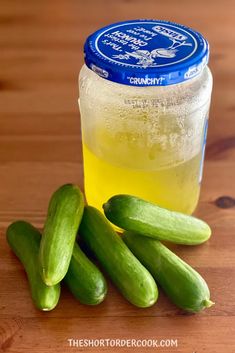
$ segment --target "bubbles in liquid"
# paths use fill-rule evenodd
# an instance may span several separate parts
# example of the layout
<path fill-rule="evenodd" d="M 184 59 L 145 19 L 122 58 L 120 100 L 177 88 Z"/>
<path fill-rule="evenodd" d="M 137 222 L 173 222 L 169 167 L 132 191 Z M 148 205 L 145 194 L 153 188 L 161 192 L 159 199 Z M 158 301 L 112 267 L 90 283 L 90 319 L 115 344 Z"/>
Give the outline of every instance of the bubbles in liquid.
<path fill-rule="evenodd" d="M 170 165 L 168 168 L 157 169 L 153 170 L 149 169 L 138 169 L 117 165 L 98 157 L 83 143 L 85 175 L 85 186 L 86 196 L 88 203 L 102 210 L 102 204 L 115 194 L 124 193 L 135 195 L 156 203 L 161 206 L 186 213 L 192 213 L 197 203 L 200 187 L 198 180 L 199 176 L 200 153 L 192 159 L 184 163 L 179 164 L 175 166 Z"/>

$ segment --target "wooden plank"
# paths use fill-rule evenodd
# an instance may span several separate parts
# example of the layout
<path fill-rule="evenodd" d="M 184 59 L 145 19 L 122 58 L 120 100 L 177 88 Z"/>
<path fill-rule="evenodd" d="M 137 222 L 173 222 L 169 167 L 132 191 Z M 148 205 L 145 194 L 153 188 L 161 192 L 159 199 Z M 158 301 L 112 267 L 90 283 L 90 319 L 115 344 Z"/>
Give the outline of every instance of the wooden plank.
<path fill-rule="evenodd" d="M 221 352 L 234 353 L 235 346 L 233 337 L 235 333 L 234 327 L 235 321 L 234 317 L 222 317 L 219 321 L 217 317 L 211 317 L 209 321 L 206 317 L 197 317 L 193 316 L 158 318 L 144 317 L 131 317 L 127 316 L 123 317 L 121 322 L 115 317 L 111 317 L 71 318 L 62 320 L 55 318 L 51 318 L 47 317 L 30 319 L 21 318 L 11 319 L 6 319 L 1 322 L 1 328 L 3 340 L 3 351 L 22 353 L 32 352 L 32 347 L 37 353 L 54 352 L 62 352 L 74 350 L 89 352 L 116 351 L 128 352 L 138 350 L 129 348 L 119 349 L 103 348 L 99 349 L 89 348 L 74 348 L 69 347 L 68 339 L 72 338 L 77 339 L 98 339 L 102 338 L 117 339 L 158 339 L 159 341 L 163 339 L 177 339 L 178 343 L 178 347 L 165 348 L 159 349 L 160 352 L 179 352 L 183 353 L 194 352 Z M 144 352 L 152 352 L 159 351 L 155 348 L 141 348 L 137 351 Z"/>
<path fill-rule="evenodd" d="M 161 290 L 157 304 L 150 308 L 144 309 L 139 309 L 128 303 L 113 285 L 109 281 L 109 288 L 107 297 L 103 303 L 95 307 L 83 305 L 76 301 L 63 285 L 62 292 L 60 301 L 58 307 L 49 314 L 49 317 L 54 317 L 64 319 L 73 317 L 77 318 L 90 317 L 116 317 L 121 322 L 123 317 L 127 316 L 140 317 L 179 317 L 187 315 L 168 300 L 165 294 Z M 30 318 L 37 317 L 45 318 L 45 313 L 35 309 L 30 296 L 27 280 L 22 268 L 15 258 L 12 262 L 8 260 L 6 263 L 0 267 L 3 272 L 2 279 L 4 286 L 0 292 L 1 318 L 11 318 L 17 316 Z M 211 298 L 217 305 L 195 316 L 208 318 L 213 317 L 218 317 L 218 322 L 223 317 L 233 316 L 235 308 L 235 293 L 231 289 L 235 272 L 234 267 L 220 267 L 195 267 L 203 276 L 206 279 L 211 290 Z M 17 294 L 15 289 L 17 286 Z"/>

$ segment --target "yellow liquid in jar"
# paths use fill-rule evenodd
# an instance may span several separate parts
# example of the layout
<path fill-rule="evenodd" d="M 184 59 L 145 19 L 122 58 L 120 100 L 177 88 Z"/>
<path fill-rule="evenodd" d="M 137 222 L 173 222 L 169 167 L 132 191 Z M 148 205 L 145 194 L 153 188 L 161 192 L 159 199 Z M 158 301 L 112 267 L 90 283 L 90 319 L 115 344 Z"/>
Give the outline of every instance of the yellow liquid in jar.
<path fill-rule="evenodd" d="M 145 156 L 141 149 L 133 151 L 124 147 L 122 152 L 118 145 L 112 144 L 108 140 L 110 158 L 103 158 L 103 156 L 99 156 L 95 153 L 84 143 L 83 144 L 84 171 L 85 179 L 85 193 L 88 204 L 94 206 L 102 211 L 102 205 L 112 196 L 116 194 L 128 194 L 137 196 L 166 208 L 188 214 L 193 212 L 197 204 L 200 190 L 199 177 L 201 158 L 201 151 L 192 158 L 184 162 L 169 166 L 165 168 L 157 168 L 157 157 L 156 160 L 156 168 L 148 168 L 149 166 L 141 168 L 134 168 L 130 165 L 117 163 L 120 153 L 123 153 L 123 158 L 128 161 L 138 160 L 143 164 Z"/>

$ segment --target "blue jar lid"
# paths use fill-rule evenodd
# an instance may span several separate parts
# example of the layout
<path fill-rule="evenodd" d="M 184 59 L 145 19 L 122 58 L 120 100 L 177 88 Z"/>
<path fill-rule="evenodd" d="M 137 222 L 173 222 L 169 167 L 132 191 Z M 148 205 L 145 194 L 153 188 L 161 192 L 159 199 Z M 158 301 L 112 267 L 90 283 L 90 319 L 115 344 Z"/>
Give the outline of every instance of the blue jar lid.
<path fill-rule="evenodd" d="M 185 26 L 166 21 L 145 20 L 134 20 L 116 23 L 100 29 L 89 36 L 85 42 L 84 51 L 86 65 L 97 74 L 106 79 L 119 83 L 134 86 L 161 86 L 179 83 L 189 79 L 199 74 L 207 63 L 209 56 L 209 47 L 208 43 L 201 34 Z"/>

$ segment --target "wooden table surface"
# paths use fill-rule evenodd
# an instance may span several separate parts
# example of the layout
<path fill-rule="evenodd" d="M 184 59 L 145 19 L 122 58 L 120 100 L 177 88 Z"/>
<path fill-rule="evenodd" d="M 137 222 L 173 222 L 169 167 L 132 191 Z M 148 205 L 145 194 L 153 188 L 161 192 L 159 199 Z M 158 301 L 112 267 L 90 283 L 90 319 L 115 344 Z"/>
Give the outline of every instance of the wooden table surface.
<path fill-rule="evenodd" d="M 137 0 L 86 0 L 29 1 L 1 0 L 0 9 L 0 230 L 0 352 L 24 353 L 67 352 L 80 350 L 69 346 L 68 339 L 94 338 L 178 339 L 178 347 L 153 349 L 105 348 L 107 352 L 153 351 L 166 352 L 200 353 L 235 352 L 235 201 L 226 197 L 235 197 L 234 175 L 235 171 L 235 73 L 234 69 L 235 55 L 234 47 L 235 37 L 234 22 L 235 2 L 231 0 L 198 1 L 180 0 L 149 1 Z M 128 304 L 111 284 L 107 300 L 96 308 L 80 305 L 64 287 L 58 307 L 53 312 L 42 313 L 35 309 L 30 298 L 26 278 L 22 267 L 10 250 L 5 240 L 5 231 L 8 224 L 15 219 L 25 219 L 42 228 L 45 217 L 48 200 L 53 190 L 63 183 L 73 182 L 83 186 L 83 177 L 79 115 L 77 104 L 77 75 L 83 61 L 82 46 L 87 35 L 102 26 L 116 21 L 135 18 L 152 18 L 167 19 L 196 28 L 207 37 L 211 45 L 211 59 L 210 64 L 214 77 L 214 87 L 202 191 L 197 215 L 208 221 L 214 232 L 209 242 L 197 248 L 174 246 L 175 252 L 201 272 L 210 286 L 212 299 L 217 303 L 214 307 L 197 315 L 186 315 L 167 300 L 161 292 L 157 305 L 148 309 L 138 309 Z M 103 349 L 83 348 L 87 352 L 97 352 Z"/>

